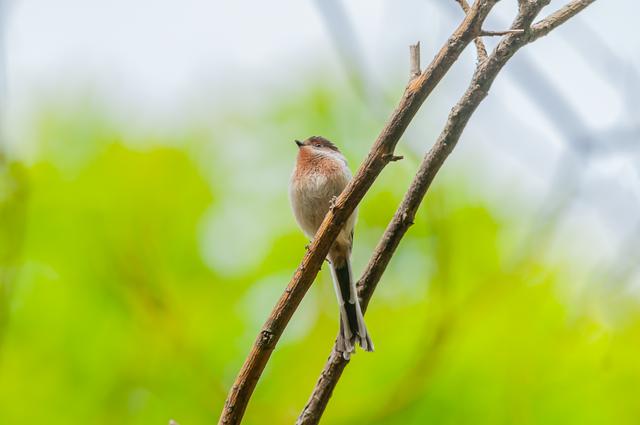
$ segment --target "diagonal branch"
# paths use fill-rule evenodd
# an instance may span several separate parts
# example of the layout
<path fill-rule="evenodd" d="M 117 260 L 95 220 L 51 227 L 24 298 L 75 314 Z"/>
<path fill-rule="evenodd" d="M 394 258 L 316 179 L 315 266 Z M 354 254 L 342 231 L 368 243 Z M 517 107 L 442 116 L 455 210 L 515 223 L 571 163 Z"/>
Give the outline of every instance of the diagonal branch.
<path fill-rule="evenodd" d="M 483 41 L 481 37 L 475 37 L 474 42 L 477 53 L 477 62 L 480 63 L 484 61 L 488 56 L 486 48 Z M 461 7 L 465 15 L 469 10 L 469 6 L 466 0 L 455 0 Z"/>
<path fill-rule="evenodd" d="M 376 248 L 358 285 L 359 295 L 362 301 L 363 310 L 365 310 L 379 281 L 402 238 L 412 223 L 417 210 L 421 203 L 436 174 L 446 159 L 455 147 L 465 127 L 475 110 L 486 96 L 493 82 L 503 67 L 520 48 L 538 38 L 526 33 L 511 33 L 503 38 L 487 60 L 480 63 L 467 90 L 452 109 L 444 128 L 434 145 L 425 157 L 402 202 L 384 233 Z M 341 355 L 337 353 L 334 347 L 307 403 L 296 422 L 297 425 L 312 425 L 318 423 L 336 385 L 348 363 Z M 535 17 L 547 2 L 543 1 L 529 3 L 521 2 L 520 10 L 512 27 L 516 28 L 528 28 Z M 573 16 L 593 1 L 574 1 L 583 5 L 579 10 L 573 9 Z M 549 31 L 559 25 L 558 22 Z"/>
<path fill-rule="evenodd" d="M 533 38 L 531 41 L 546 35 L 551 31 L 561 25 L 581 11 L 594 2 L 596 0 L 573 0 L 552 14 L 531 26 L 531 34 Z"/>
<path fill-rule="evenodd" d="M 358 170 L 354 178 L 338 198 L 333 208 L 328 212 L 323 221 L 302 261 L 284 292 L 257 337 L 229 393 L 219 420 L 219 424 L 239 424 L 243 416 L 254 389 L 279 339 L 292 316 L 318 273 L 331 245 L 345 222 L 383 169 L 393 157 L 393 151 L 400 138 L 424 101 L 457 59 L 466 46 L 476 37 L 486 16 L 498 0 L 477 0 L 471 8 L 463 21 L 450 37 L 426 70 L 409 83 L 400 102 L 378 137 L 367 157 Z"/>

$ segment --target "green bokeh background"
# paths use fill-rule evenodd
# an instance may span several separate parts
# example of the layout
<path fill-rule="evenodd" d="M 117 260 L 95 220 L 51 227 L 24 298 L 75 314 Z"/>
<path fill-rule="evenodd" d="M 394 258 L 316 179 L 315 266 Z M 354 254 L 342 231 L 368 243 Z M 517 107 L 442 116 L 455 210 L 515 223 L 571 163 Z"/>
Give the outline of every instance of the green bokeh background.
<path fill-rule="evenodd" d="M 215 423 L 229 388 L 257 332 L 297 266 L 306 243 L 289 210 L 286 186 L 296 153 L 292 140 L 319 133 L 339 143 L 355 170 L 382 126 L 343 88 L 312 81 L 305 92 L 273 100 L 249 111 L 231 107 L 220 114 L 203 115 L 171 131 L 134 131 L 100 107 L 99 99 L 80 95 L 72 102 L 49 102 L 32 120 L 27 138 L 21 142 L 31 154 L 12 156 L 0 165 L 0 250 L 2 295 L 0 317 L 0 424 L 166 424 L 171 417 L 183 425 Z M 446 164 L 384 276 L 366 317 L 378 351 L 355 355 L 332 397 L 323 424 L 637 424 L 640 420 L 640 327 L 636 302 L 618 289 L 625 285 L 606 275 L 581 278 L 585 266 L 567 258 L 545 260 L 546 242 L 523 244 L 521 236 L 532 215 L 514 192 L 512 205 L 493 205 L 474 188 L 473 169 Z M 292 424 L 304 404 L 327 357 L 337 329 L 337 310 L 328 272 L 323 270 L 293 319 L 261 379 L 246 414 L 246 424 Z M 400 145 L 406 160 L 388 167 L 362 203 L 356 233 L 354 269 L 359 274 L 402 197 L 423 154 Z M 474 143 L 474 135 L 466 132 L 461 143 Z M 433 140 L 436 128 L 424 138 Z"/>

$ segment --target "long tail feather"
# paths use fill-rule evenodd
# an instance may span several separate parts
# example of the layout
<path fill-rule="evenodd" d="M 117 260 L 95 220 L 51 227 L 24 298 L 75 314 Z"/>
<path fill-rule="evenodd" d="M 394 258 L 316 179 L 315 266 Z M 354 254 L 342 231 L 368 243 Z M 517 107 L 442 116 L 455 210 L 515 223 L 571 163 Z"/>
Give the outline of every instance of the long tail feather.
<path fill-rule="evenodd" d="M 355 351 L 355 346 L 356 342 L 366 351 L 373 351 L 374 347 L 366 327 L 360 305 L 358 301 L 355 283 L 353 279 L 349 260 L 347 259 L 342 265 L 338 266 L 331 265 L 332 274 L 337 297 L 340 307 L 340 330 L 337 342 L 338 351 L 342 352 L 343 356 L 348 359 L 351 353 Z"/>

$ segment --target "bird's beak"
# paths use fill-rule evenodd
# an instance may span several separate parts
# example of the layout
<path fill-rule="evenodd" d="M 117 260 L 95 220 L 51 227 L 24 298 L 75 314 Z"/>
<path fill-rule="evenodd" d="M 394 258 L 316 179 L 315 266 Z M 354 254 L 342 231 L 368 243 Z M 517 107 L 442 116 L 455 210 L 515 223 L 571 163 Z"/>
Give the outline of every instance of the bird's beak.
<path fill-rule="evenodd" d="M 303 143 L 298 140 L 295 140 L 296 145 L 300 148 L 301 147 L 303 146 Z"/>

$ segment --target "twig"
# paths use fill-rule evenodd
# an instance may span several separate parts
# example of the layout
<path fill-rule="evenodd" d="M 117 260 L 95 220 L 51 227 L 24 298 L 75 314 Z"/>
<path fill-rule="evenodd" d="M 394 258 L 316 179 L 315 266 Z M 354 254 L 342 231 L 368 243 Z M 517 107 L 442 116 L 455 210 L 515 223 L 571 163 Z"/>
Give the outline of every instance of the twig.
<path fill-rule="evenodd" d="M 551 31 L 561 25 L 568 20 L 595 1 L 596 0 L 573 0 L 546 18 L 538 22 L 531 26 L 531 34 L 533 38 L 531 41 L 546 35 Z"/>
<path fill-rule="evenodd" d="M 466 0 L 454 0 L 458 3 L 459 3 L 462 9 L 465 14 L 468 13 L 469 7 L 469 6 Z"/>
<path fill-rule="evenodd" d="M 498 0 L 479 0 L 471 7 L 464 20 L 450 37 L 429 66 L 421 75 L 412 80 L 406 88 L 400 102 L 378 137 L 367 157 L 358 170 L 355 176 L 339 197 L 334 208 L 327 213 L 308 250 L 286 289 L 263 326 L 232 387 L 226 401 L 218 424 L 239 424 L 243 416 L 250 398 L 275 346 L 294 312 L 314 280 L 332 244 L 343 225 L 388 162 L 383 156 L 391 154 L 402 135 L 424 101 L 458 58 L 464 49 L 477 35 L 485 18 Z"/>
<path fill-rule="evenodd" d="M 483 41 L 479 36 L 474 39 L 474 43 L 476 47 L 477 55 L 477 60 L 478 64 L 486 60 L 487 56 L 487 51 Z M 455 0 L 461 7 L 464 13 L 468 13 L 469 6 L 466 0 Z"/>
<path fill-rule="evenodd" d="M 478 67 L 466 92 L 452 109 L 444 128 L 434 145 L 425 157 L 402 202 L 384 233 L 376 248 L 358 285 L 360 295 L 364 312 L 380 279 L 402 238 L 412 223 L 418 208 L 436 174 L 457 143 L 463 130 L 477 107 L 487 95 L 492 84 L 502 68 L 519 49 L 548 32 L 528 36 L 517 33 L 508 35 L 502 39 L 492 54 Z M 296 425 L 310 425 L 318 423 L 337 383 L 348 361 L 336 352 L 334 347 L 307 404 L 297 420 Z M 514 27 L 527 28 L 548 0 L 533 2 L 521 2 L 518 15 L 514 23 Z M 594 1 L 574 1 L 563 8 L 571 8 L 574 15 Z M 581 3 L 581 8 L 577 10 L 572 7 L 572 3 Z M 552 20 L 552 28 L 559 26 Z"/>
<path fill-rule="evenodd" d="M 391 154 L 387 154 L 383 156 L 383 159 L 389 162 L 393 162 L 398 161 L 404 159 L 404 157 Z"/>
<path fill-rule="evenodd" d="M 410 81 L 414 79 L 419 76 L 420 76 L 421 72 L 420 59 L 420 43 L 419 41 L 415 44 L 410 46 Z"/>
<path fill-rule="evenodd" d="M 493 31 L 483 30 L 480 32 L 480 36 L 502 36 L 512 34 L 521 34 L 525 32 L 524 29 L 508 29 L 510 30 L 497 31 Z"/>

